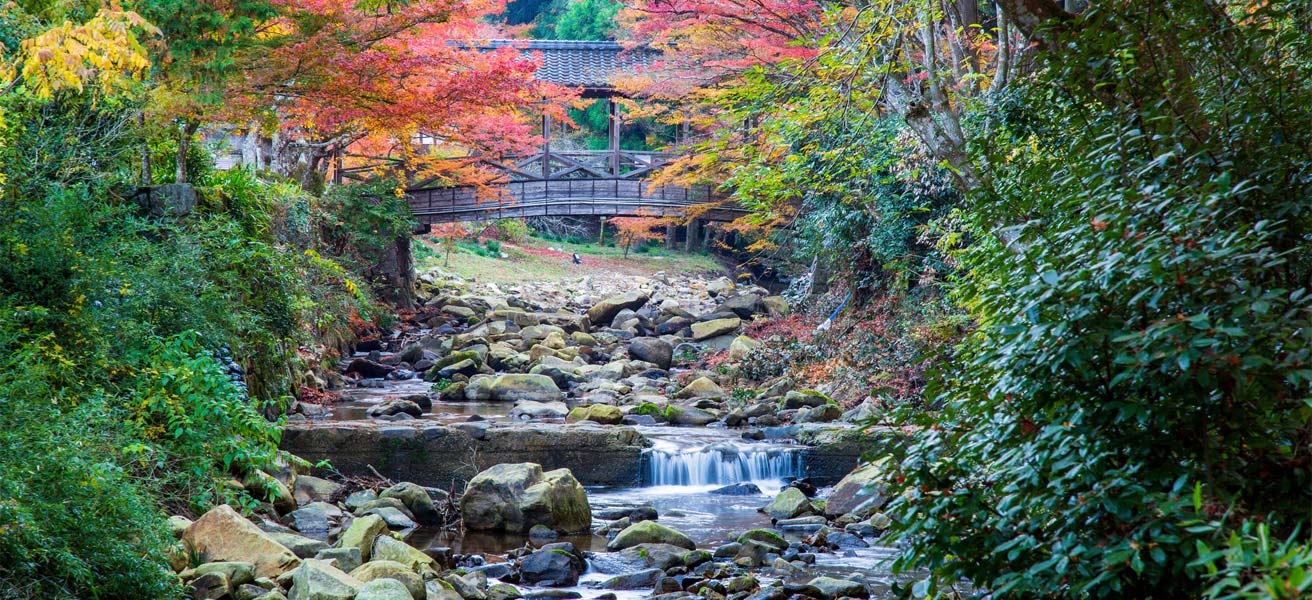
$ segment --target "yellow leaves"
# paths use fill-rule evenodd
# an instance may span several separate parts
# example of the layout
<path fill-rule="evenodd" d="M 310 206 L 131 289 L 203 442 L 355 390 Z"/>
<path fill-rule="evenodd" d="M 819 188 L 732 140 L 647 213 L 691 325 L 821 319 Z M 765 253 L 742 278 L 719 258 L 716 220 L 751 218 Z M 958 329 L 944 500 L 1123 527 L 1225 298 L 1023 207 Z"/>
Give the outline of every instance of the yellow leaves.
<path fill-rule="evenodd" d="M 92 19 L 78 26 L 68 21 L 22 43 L 16 59 L 21 66 L 21 75 L 36 97 L 47 100 L 61 90 L 83 91 L 88 83 L 96 84 L 108 92 L 120 91 L 141 80 L 150 68 L 146 50 L 137 36 L 138 30 L 154 36 L 160 31 L 133 11 L 102 9 Z M 20 68 L 7 61 L 0 61 L 0 79 L 11 80 Z"/>

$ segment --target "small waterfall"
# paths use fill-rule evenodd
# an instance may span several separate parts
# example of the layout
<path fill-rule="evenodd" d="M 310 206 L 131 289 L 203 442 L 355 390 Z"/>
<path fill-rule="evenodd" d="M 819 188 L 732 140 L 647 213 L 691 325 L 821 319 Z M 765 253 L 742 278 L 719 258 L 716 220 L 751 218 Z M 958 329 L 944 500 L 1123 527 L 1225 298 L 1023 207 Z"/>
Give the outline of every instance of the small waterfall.
<path fill-rule="evenodd" d="M 802 454 L 794 448 L 764 447 L 760 445 L 742 446 L 725 443 L 719 443 L 700 448 L 669 449 L 653 448 L 643 452 L 643 484 L 647 486 L 690 486 L 725 485 L 743 482 L 779 480 L 800 477 L 803 473 Z"/>

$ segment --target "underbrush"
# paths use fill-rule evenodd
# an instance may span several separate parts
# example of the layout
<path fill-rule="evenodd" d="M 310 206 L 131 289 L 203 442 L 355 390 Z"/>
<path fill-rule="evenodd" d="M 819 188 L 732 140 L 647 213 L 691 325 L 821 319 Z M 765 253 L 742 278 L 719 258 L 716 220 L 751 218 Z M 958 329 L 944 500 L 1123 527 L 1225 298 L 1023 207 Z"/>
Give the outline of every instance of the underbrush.
<path fill-rule="evenodd" d="M 926 372 L 934 359 L 941 360 L 969 329 L 969 322 L 940 292 L 928 291 L 878 296 L 859 305 L 843 307 L 826 330 L 817 329 L 842 299 L 835 293 L 813 300 L 796 313 L 783 318 L 753 322 L 744 329 L 744 334 L 763 343 L 763 348 L 735 362 L 728 361 L 727 351 L 707 358 L 703 366 L 724 371 L 743 383 L 762 382 L 785 376 L 805 387 L 823 387 L 831 397 L 848 407 L 872 398 L 888 406 L 923 405 Z"/>
<path fill-rule="evenodd" d="M 279 430 L 274 418 L 286 409 L 302 382 L 306 357 L 317 357 L 351 335 L 352 323 L 375 317 L 378 309 L 347 268 L 315 250 L 316 230 L 309 216 L 314 200 L 293 187 L 263 182 L 244 171 L 215 174 L 198 186 L 199 200 L 191 215 L 168 222 L 143 218 L 135 203 L 108 187 L 31 186 L 11 191 L 0 208 L 0 360 L 0 598 L 164 598 L 181 596 L 163 556 L 169 539 L 165 514 L 197 514 L 220 502 L 252 507 L 258 499 L 229 484 L 252 469 L 270 466 L 277 457 Z"/>

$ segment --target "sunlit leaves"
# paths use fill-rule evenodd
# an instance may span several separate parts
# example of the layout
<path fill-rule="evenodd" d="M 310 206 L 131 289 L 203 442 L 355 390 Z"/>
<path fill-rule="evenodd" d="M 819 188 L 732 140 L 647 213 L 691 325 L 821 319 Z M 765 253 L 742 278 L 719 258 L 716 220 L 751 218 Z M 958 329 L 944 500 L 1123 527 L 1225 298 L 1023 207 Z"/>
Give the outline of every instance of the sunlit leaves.
<path fill-rule="evenodd" d="M 158 30 L 134 12 L 109 9 L 102 9 L 91 19 L 79 25 L 66 21 L 22 43 L 17 69 L 12 66 L 0 68 L 0 80 L 10 80 L 16 69 L 37 98 L 48 99 L 61 90 L 83 91 L 88 84 L 94 83 L 106 92 L 120 91 L 135 82 L 140 82 L 151 65 L 141 35 L 159 34 Z"/>

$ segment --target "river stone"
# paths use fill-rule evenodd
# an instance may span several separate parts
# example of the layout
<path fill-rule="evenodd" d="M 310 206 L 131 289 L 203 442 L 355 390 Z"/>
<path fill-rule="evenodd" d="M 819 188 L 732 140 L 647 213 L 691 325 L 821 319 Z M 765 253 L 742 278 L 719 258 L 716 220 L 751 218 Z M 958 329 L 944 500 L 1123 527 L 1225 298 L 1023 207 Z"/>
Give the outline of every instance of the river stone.
<path fill-rule="evenodd" d="M 174 539 L 180 539 L 188 527 L 194 522 L 184 516 L 176 515 L 168 517 L 167 521 Z"/>
<path fill-rule="evenodd" d="M 730 344 L 728 350 L 730 359 L 736 361 L 741 361 L 749 357 L 754 353 L 763 347 L 762 343 L 752 338 L 745 335 L 738 335 Z"/>
<path fill-rule="evenodd" d="M 738 317 L 746 319 L 761 311 L 761 297 L 757 294 L 747 293 L 732 297 L 727 299 L 719 306 L 718 310 L 727 310 L 735 313 Z"/>
<path fill-rule="evenodd" d="M 775 318 L 786 316 L 790 313 L 791 307 L 788 301 L 781 296 L 768 296 L 762 299 L 762 306 L 770 317 Z"/>
<path fill-rule="evenodd" d="M 648 302 L 649 296 L 644 292 L 637 290 L 633 290 L 618 296 L 614 296 L 598 302 L 587 311 L 589 322 L 597 324 L 610 323 L 622 310 L 627 309 L 637 310 Z"/>
<path fill-rule="evenodd" d="M 344 501 L 344 504 L 348 510 L 355 511 L 369 502 L 377 500 L 377 493 L 371 489 L 365 489 L 350 493 Z"/>
<path fill-rule="evenodd" d="M 622 557 L 637 564 L 642 564 L 646 568 L 658 568 L 664 570 L 684 565 L 684 557 L 689 551 L 685 548 L 668 544 L 653 543 L 651 544 L 640 544 L 626 549 L 621 552 Z"/>
<path fill-rule="evenodd" d="M 760 510 L 776 520 L 790 519 L 805 514 L 812 509 L 809 500 L 801 490 L 793 487 L 788 487 L 783 490 L 774 500 Z"/>
<path fill-rule="evenodd" d="M 832 403 L 830 399 L 822 393 L 812 390 L 793 390 L 786 393 L 784 397 L 780 402 L 779 408 L 784 409 L 797 409 L 805 407 L 817 407 Z"/>
<path fill-rule="evenodd" d="M 619 575 L 602 582 L 601 587 L 606 589 L 627 590 L 632 590 L 653 588 L 658 580 L 665 575 L 660 568 L 651 568 L 635 572 Z"/>
<path fill-rule="evenodd" d="M 503 374 L 495 377 L 491 382 L 488 392 L 488 400 L 510 402 L 521 401 L 552 402 L 561 400 L 561 391 L 554 381 L 546 375 L 534 374 Z"/>
<path fill-rule="evenodd" d="M 291 491 L 284 483 L 268 473 L 260 470 L 252 470 L 242 479 L 242 484 L 246 491 L 256 498 L 271 503 L 280 515 L 296 510 L 296 504 Z"/>
<path fill-rule="evenodd" d="M 449 584 L 464 600 L 487 600 L 487 595 L 484 590 L 487 585 L 487 575 L 480 572 L 472 572 L 462 577 L 454 572 L 443 575 L 442 580 Z"/>
<path fill-rule="evenodd" d="M 376 560 L 364 564 L 350 572 L 351 576 L 366 584 L 378 579 L 390 579 L 400 582 L 414 600 L 424 600 L 426 596 L 424 583 L 422 578 L 403 564 L 394 561 Z"/>
<path fill-rule="evenodd" d="M 324 548 L 315 554 L 314 558 L 323 561 L 333 560 L 338 569 L 347 572 L 353 571 L 363 563 L 359 548 Z"/>
<path fill-rule="evenodd" d="M 413 529 L 418 525 L 402 511 L 393 507 L 381 506 L 366 510 L 363 514 L 370 515 L 376 515 L 382 517 L 389 529 Z"/>
<path fill-rule="evenodd" d="M 415 597 L 405 584 L 395 579 L 383 578 L 367 582 L 359 588 L 354 600 L 422 600 L 426 595 Z"/>
<path fill-rule="evenodd" d="M 214 571 L 195 577 L 188 584 L 191 589 L 191 599 L 196 600 L 219 600 L 229 597 L 230 592 L 235 586 L 231 585 L 225 573 L 221 571 Z"/>
<path fill-rule="evenodd" d="M 465 527 L 472 530 L 498 530 L 519 533 L 528 532 L 533 525 L 542 524 L 562 533 L 573 533 L 589 531 L 591 527 L 591 511 L 585 491 L 567 468 L 544 473 L 540 465 L 533 463 L 498 464 L 480 473 L 471 480 L 460 502 Z"/>
<path fill-rule="evenodd" d="M 667 409 L 666 414 L 670 421 L 676 425 L 699 426 L 705 426 L 717 420 L 716 415 L 708 411 L 699 408 L 688 406 L 672 406 Z"/>
<path fill-rule="evenodd" d="M 748 482 L 733 484 L 712 490 L 710 494 L 716 495 L 739 496 L 758 495 L 762 494 L 762 490 L 755 484 Z"/>
<path fill-rule="evenodd" d="M 578 407 L 571 411 L 567 418 L 567 422 L 590 421 L 603 424 L 614 425 L 620 424 L 623 420 L 624 416 L 623 412 L 618 407 L 602 404 L 595 404 L 584 407 Z"/>
<path fill-rule="evenodd" d="M 520 578 L 523 583 L 533 585 L 539 585 L 549 587 L 566 587 L 576 585 L 580 573 L 583 569 L 581 562 L 573 553 L 563 549 L 541 549 L 521 559 L 520 568 Z"/>
<path fill-rule="evenodd" d="M 821 576 L 808 581 L 808 585 L 818 588 L 825 598 L 840 598 L 844 597 L 865 598 L 869 596 L 868 590 L 860 583 L 847 580 Z"/>
<path fill-rule="evenodd" d="M 648 337 L 639 337 L 631 340 L 628 349 L 630 357 L 657 365 L 660 369 L 670 369 L 673 353 L 673 347 L 667 342 L 658 338 Z"/>
<path fill-rule="evenodd" d="M 320 551 L 329 547 L 327 542 L 292 533 L 268 532 L 267 534 L 277 542 L 290 550 L 299 558 L 315 558 Z"/>
<path fill-rule="evenodd" d="M 192 572 L 195 577 L 200 577 L 210 573 L 222 573 L 228 584 L 232 589 L 251 582 L 255 580 L 255 568 L 252 563 L 241 561 L 221 561 L 202 564 L 196 567 Z"/>
<path fill-rule="evenodd" d="M 371 554 L 374 560 L 384 560 L 397 562 L 406 566 L 411 570 L 421 574 L 426 570 L 434 570 L 437 566 L 435 559 L 405 543 L 385 534 L 379 536 L 375 539 Z"/>
<path fill-rule="evenodd" d="M 397 398 L 385 400 L 370 408 L 367 412 L 368 416 L 373 417 L 393 416 L 400 414 L 406 414 L 417 418 L 422 416 L 423 412 L 419 405 L 411 401 Z"/>
<path fill-rule="evenodd" d="M 509 584 L 497 582 L 490 585 L 487 591 L 487 600 L 515 600 L 521 598 L 522 595 L 519 589 Z"/>
<path fill-rule="evenodd" d="M 510 418 L 519 420 L 564 418 L 569 412 L 565 403 L 560 401 L 547 402 L 525 401 L 519 401 L 509 413 Z"/>
<path fill-rule="evenodd" d="M 741 543 L 733 563 L 741 567 L 754 568 L 765 565 L 770 559 L 770 554 L 778 554 L 778 550 L 773 546 L 765 543 L 749 540 Z"/>
<path fill-rule="evenodd" d="M 713 381 L 706 377 L 699 377 L 677 392 L 675 397 L 684 399 L 688 398 L 717 397 L 721 397 L 725 395 L 723 389 Z"/>
<path fill-rule="evenodd" d="M 278 543 L 227 505 L 221 505 L 212 509 L 187 528 L 181 540 L 205 562 L 228 561 L 247 561 L 255 566 L 256 575 L 262 577 L 274 577 L 296 567 L 301 562 L 290 550 Z"/>
<path fill-rule="evenodd" d="M 395 498 L 401 501 L 404 505 L 414 516 L 416 521 L 421 524 L 430 525 L 437 524 L 440 520 L 440 514 L 435 507 L 432 498 L 426 490 L 417 484 L 407 482 L 403 482 L 392 486 L 382 492 L 378 497 L 383 498 Z"/>
<path fill-rule="evenodd" d="M 300 532 L 326 532 L 331 526 L 331 521 L 342 518 L 342 511 L 337 506 L 322 502 L 312 502 L 286 515 L 291 519 L 291 527 Z"/>
<path fill-rule="evenodd" d="M 355 358 L 349 364 L 345 373 L 356 373 L 366 379 L 381 378 L 392 372 L 395 368 L 364 358 Z"/>
<path fill-rule="evenodd" d="M 288 600 L 353 600 L 362 585 L 360 581 L 328 563 L 314 559 L 307 559 L 293 572 L 291 592 Z"/>
<path fill-rule="evenodd" d="M 881 478 L 883 462 L 878 461 L 859 467 L 846 476 L 834 487 L 825 504 L 825 513 L 833 518 L 851 513 L 858 518 L 863 519 L 870 516 L 882 506 L 886 500 L 882 492 Z"/>
<path fill-rule="evenodd" d="M 695 543 L 683 533 L 653 521 L 641 521 L 630 526 L 622 531 L 606 545 L 609 551 L 618 551 L 638 545 L 651 543 L 668 544 L 691 550 L 696 548 Z"/>
<path fill-rule="evenodd" d="M 739 328 L 741 324 L 741 319 L 736 317 L 730 317 L 701 322 L 696 322 L 691 325 L 693 339 L 699 341 L 704 340 L 733 332 Z"/>
<path fill-rule="evenodd" d="M 788 548 L 788 542 L 780 535 L 772 531 L 765 529 L 754 529 L 743 533 L 737 539 L 737 543 L 744 544 L 748 541 L 754 541 L 762 543 L 772 547 L 776 550 L 780 552 Z"/>
<path fill-rule="evenodd" d="M 387 533 L 388 526 L 382 515 L 372 514 L 356 518 L 340 536 L 337 541 L 337 546 L 341 548 L 355 548 L 359 550 L 363 561 L 370 561 L 372 554 L 372 549 L 376 538 Z"/>
<path fill-rule="evenodd" d="M 802 423 L 818 423 L 831 422 L 839 419 L 842 415 L 842 410 L 837 405 L 831 404 L 826 404 L 821 406 L 810 408 L 799 409 L 798 413 L 797 422 Z"/>

